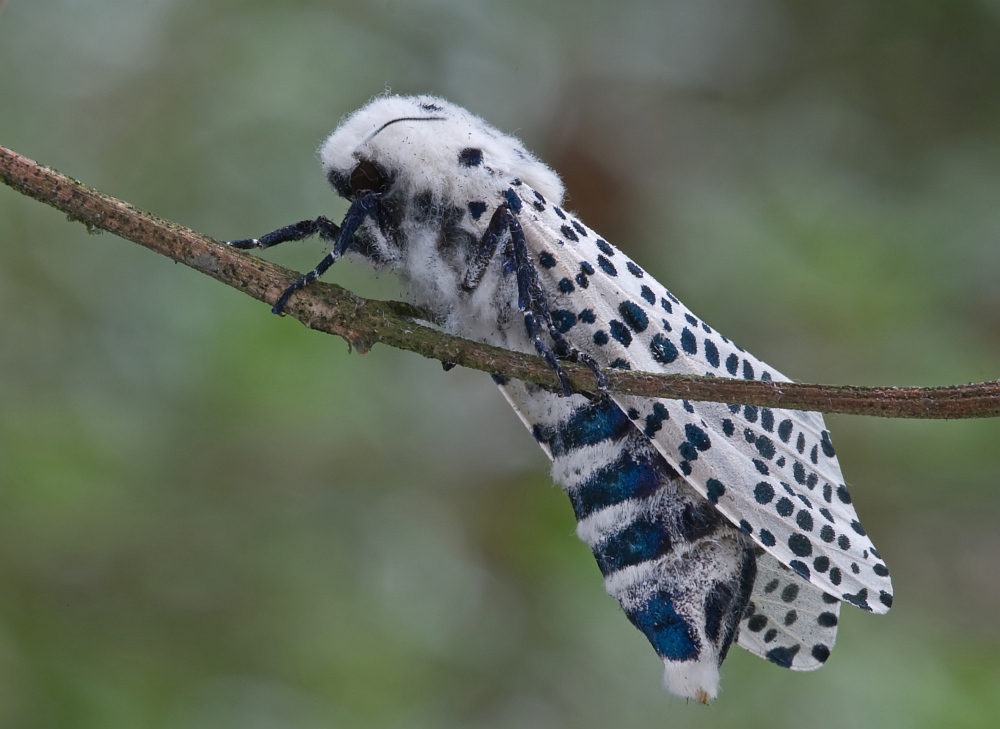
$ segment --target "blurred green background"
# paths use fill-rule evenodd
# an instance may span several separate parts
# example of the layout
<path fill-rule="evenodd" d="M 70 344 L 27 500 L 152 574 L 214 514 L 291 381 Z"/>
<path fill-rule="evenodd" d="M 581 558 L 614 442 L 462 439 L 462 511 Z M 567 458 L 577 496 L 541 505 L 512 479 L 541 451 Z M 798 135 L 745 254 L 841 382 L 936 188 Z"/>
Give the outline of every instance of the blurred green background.
<path fill-rule="evenodd" d="M 381 347 L 364 357 L 209 279 L 107 234 L 95 236 L 34 201 L 0 187 L 0 727 L 303 727 L 994 727 L 1000 724 L 1000 421 L 912 422 L 837 416 L 829 419 L 859 513 L 893 572 L 897 602 L 886 618 L 845 608 L 837 647 L 823 671 L 794 675 L 735 649 L 724 667 L 723 695 L 708 709 L 662 691 L 660 661 L 607 595 L 589 551 L 575 539 L 569 502 L 549 483 L 546 460 L 486 377 Z M 577 2 L 108 0 L 10 0 L 0 14 L 0 143 L 146 209 L 222 239 L 252 236 L 299 219 L 344 213 L 319 171 L 314 151 L 339 118 L 382 91 L 439 93 L 516 134 L 562 173 L 581 217 L 634 257 L 708 322 L 797 380 L 856 384 L 947 385 L 1000 377 L 1000 4 L 995 0 Z M 399 297 L 397 282 L 341 263 L 328 277 L 368 296 Z M 268 257 L 305 271 L 324 254 L 316 241 L 269 252 Z"/>

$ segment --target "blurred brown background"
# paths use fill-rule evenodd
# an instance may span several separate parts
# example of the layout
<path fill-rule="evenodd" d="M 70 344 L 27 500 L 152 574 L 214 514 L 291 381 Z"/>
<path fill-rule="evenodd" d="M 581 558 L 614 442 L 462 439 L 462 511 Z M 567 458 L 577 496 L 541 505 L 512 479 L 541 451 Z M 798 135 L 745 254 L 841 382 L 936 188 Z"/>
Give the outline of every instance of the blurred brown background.
<path fill-rule="evenodd" d="M 917 422 L 831 417 L 831 429 L 861 517 L 893 572 L 897 603 L 887 618 L 845 608 L 838 646 L 822 671 L 794 675 L 735 649 L 724 667 L 723 694 L 708 710 L 671 697 L 660 688 L 661 663 L 608 596 L 541 453 L 486 377 L 381 347 L 365 357 L 201 276 L 109 235 L 92 236 L 48 208 L 0 187 L 0 727 L 400 727 L 993 727 L 1000 724 L 1000 421 Z M 256 235 L 292 221 L 345 210 L 323 181 L 313 151 L 342 116 L 382 91 L 439 93 L 514 133 L 562 172 L 580 216 L 641 263 L 706 321 L 797 380 L 858 384 L 950 384 L 1000 377 L 1000 2 L 987 0 L 801 2 L 753 0 L 486 3 L 455 0 L 266 3 L 217 0 L 10 0 L 0 15 L 0 143 L 160 215 L 223 239 Z M 397 282 L 339 263 L 329 277 L 363 294 L 397 297 Z M 304 271 L 322 257 L 322 245 L 309 241 L 267 255 Z"/>

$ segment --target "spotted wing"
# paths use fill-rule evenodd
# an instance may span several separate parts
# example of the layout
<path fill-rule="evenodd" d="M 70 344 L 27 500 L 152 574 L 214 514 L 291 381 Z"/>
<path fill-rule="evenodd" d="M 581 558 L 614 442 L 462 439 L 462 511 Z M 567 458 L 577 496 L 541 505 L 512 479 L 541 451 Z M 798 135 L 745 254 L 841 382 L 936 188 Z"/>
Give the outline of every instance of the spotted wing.
<path fill-rule="evenodd" d="M 780 666 L 797 670 L 815 670 L 824 664 L 834 646 L 839 618 L 840 600 L 805 582 L 770 555 L 759 549 L 757 559 L 757 577 L 751 599 L 741 624 L 737 641 L 741 647 Z"/>
<path fill-rule="evenodd" d="M 616 401 L 692 486 L 774 558 L 823 591 L 877 614 L 889 610 L 893 592 L 887 569 L 858 520 L 822 416 L 817 413 L 712 403 L 615 396 Z M 647 371 L 781 381 L 786 378 L 695 317 L 681 302 L 637 265 L 573 217 L 522 184 L 516 191 L 523 204 L 518 215 L 550 302 L 554 323 L 572 344 L 606 366 Z"/>

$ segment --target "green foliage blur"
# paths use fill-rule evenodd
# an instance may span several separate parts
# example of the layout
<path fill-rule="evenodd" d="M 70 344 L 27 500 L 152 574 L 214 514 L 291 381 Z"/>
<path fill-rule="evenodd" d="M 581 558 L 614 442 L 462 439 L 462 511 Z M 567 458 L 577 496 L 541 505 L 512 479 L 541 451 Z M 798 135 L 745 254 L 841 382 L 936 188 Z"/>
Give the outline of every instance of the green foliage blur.
<path fill-rule="evenodd" d="M 110 235 L 91 235 L 52 210 L 0 187 L 0 727 L 174 728 L 459 727 L 994 727 L 1000 725 L 1000 421 L 912 422 L 831 416 L 829 423 L 862 520 L 893 572 L 897 602 L 886 618 L 844 607 L 838 646 L 821 672 L 792 674 L 734 648 L 725 666 L 722 695 L 711 708 L 686 703 L 661 689 L 661 663 L 607 595 L 590 553 L 576 538 L 569 502 L 550 483 L 543 455 L 486 377 L 381 347 L 364 356 L 202 276 Z M 564 175 L 574 209 L 714 326 L 797 380 L 860 384 L 938 385 L 1000 377 L 1000 4 L 995 0 L 568 2 L 425 0 L 238 2 L 222 0 L 10 0 L 0 14 L 0 143 L 152 212 L 221 239 L 250 237 L 300 219 L 344 213 L 319 171 L 314 151 L 339 118 L 382 91 L 441 94 L 522 138 Z M 328 277 L 364 295 L 400 297 L 399 283 L 344 262 Z M 325 252 L 316 240 L 268 252 L 271 259 L 307 271 Z"/>

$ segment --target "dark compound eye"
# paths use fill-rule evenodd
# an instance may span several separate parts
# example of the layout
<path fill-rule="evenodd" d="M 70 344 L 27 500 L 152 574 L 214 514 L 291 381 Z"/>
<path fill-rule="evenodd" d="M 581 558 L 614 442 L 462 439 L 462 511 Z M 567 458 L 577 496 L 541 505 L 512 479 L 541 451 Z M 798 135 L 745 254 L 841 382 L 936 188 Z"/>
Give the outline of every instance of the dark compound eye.
<path fill-rule="evenodd" d="M 384 193 L 388 186 L 386 176 L 371 161 L 363 160 L 352 170 L 349 181 L 349 190 L 351 198 L 357 198 L 368 192 Z"/>

